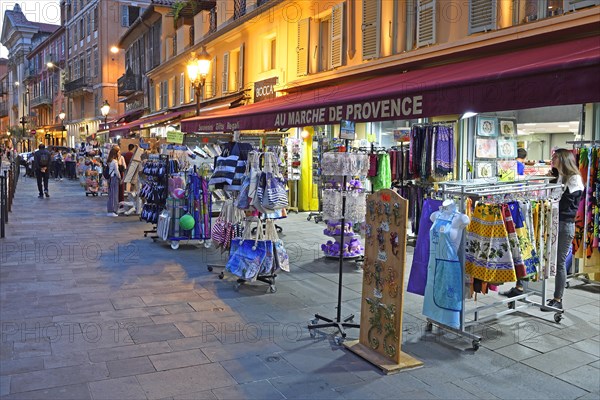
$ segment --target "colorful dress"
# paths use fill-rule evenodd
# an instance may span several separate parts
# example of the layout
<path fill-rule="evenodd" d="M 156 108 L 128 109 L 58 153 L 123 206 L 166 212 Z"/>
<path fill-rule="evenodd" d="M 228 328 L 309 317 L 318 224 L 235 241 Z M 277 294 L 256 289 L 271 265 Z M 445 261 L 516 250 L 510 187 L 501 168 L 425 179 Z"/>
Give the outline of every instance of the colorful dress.
<path fill-rule="evenodd" d="M 528 229 L 523 215 L 522 215 L 520 206 L 518 202 L 511 202 L 506 205 L 511 214 L 512 220 L 514 224 L 516 235 L 518 239 L 518 243 L 520 255 L 522 262 L 525 267 L 525 275 L 519 275 L 518 270 L 516 275 L 520 278 L 534 278 L 539 269 L 539 259 L 532 243 Z"/>
<path fill-rule="evenodd" d="M 517 280 L 507 232 L 502 216 L 501 206 L 496 204 L 490 204 L 478 203 L 475 208 L 471 222 L 467 228 L 467 233 L 465 247 L 465 270 L 472 278 L 476 278 L 486 282 L 498 283 L 503 282 L 513 282 Z"/>
<path fill-rule="evenodd" d="M 460 328 L 460 311 L 462 307 L 463 285 L 463 274 L 457 251 L 448 233 L 452 231 L 452 220 L 462 214 L 454 213 L 449 217 L 440 213 L 430 230 L 430 250 L 427 277 L 423 307 L 423 315 L 433 320 L 448 326 L 456 328 Z"/>

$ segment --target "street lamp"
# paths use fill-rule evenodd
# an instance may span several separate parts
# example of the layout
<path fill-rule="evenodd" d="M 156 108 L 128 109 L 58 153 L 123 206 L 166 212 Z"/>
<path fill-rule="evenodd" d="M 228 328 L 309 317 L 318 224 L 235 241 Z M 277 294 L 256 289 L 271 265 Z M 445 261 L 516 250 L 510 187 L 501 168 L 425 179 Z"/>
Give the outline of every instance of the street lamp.
<path fill-rule="evenodd" d="M 188 76 L 195 90 L 196 106 L 196 115 L 200 115 L 200 97 L 203 96 L 205 80 L 210 68 L 210 55 L 206 51 L 204 47 L 202 47 L 201 51 L 197 56 L 195 52 L 192 52 L 190 61 L 188 62 L 187 67 Z"/>
<path fill-rule="evenodd" d="M 58 114 L 58 116 L 61 121 L 61 135 L 63 139 L 63 145 L 66 145 L 66 139 L 64 133 L 65 131 L 64 120 L 66 116 L 66 114 L 63 109 L 62 111 Z"/>
<path fill-rule="evenodd" d="M 110 109 L 110 106 L 107 100 L 105 100 L 105 101 L 101 107 L 100 108 L 101 112 L 104 117 L 105 123 L 105 129 L 107 129 L 107 117 L 109 113 Z"/>

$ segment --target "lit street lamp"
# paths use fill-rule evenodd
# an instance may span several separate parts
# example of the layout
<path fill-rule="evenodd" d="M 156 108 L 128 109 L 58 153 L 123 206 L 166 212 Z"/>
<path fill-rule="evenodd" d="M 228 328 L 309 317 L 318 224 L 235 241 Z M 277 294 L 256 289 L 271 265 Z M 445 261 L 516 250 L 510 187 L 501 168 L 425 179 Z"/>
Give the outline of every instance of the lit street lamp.
<path fill-rule="evenodd" d="M 107 100 L 105 100 L 105 101 L 101 107 L 100 108 L 101 112 L 104 117 L 104 121 L 105 129 L 107 129 L 107 117 L 110 111 L 110 106 Z"/>
<path fill-rule="evenodd" d="M 196 115 L 200 115 L 200 99 L 203 95 L 206 77 L 210 68 L 210 56 L 206 51 L 204 47 L 202 47 L 201 52 L 197 55 L 193 52 L 192 52 L 190 61 L 188 62 L 187 67 L 188 76 L 195 90 L 196 106 Z"/>
<path fill-rule="evenodd" d="M 58 116 L 61 121 L 61 134 L 63 141 L 63 145 L 66 145 L 66 139 L 64 134 L 65 132 L 64 120 L 66 116 L 66 114 L 63 109 L 63 111 L 60 112 Z"/>

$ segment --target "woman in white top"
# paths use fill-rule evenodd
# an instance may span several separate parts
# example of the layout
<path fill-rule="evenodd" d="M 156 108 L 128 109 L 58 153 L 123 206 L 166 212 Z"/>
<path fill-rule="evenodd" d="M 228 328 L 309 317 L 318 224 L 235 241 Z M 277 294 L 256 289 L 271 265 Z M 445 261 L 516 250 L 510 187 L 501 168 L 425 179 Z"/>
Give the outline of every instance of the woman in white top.
<path fill-rule="evenodd" d="M 107 161 L 109 168 L 108 196 L 107 205 L 108 216 L 116 217 L 118 216 L 117 212 L 119 203 L 119 188 L 121 177 L 119 170 L 119 166 L 118 162 L 120 154 L 120 147 L 116 145 L 112 147 L 109 153 Z"/>

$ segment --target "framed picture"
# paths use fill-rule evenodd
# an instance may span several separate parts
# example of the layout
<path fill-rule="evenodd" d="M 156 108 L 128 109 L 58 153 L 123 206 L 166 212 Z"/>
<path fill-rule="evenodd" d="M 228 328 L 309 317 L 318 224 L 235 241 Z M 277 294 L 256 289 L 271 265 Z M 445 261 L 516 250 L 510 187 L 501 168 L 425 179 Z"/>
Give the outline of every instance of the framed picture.
<path fill-rule="evenodd" d="M 497 118 L 493 117 L 478 117 L 477 122 L 477 133 L 479 136 L 496 137 L 497 135 Z"/>
<path fill-rule="evenodd" d="M 476 158 L 497 158 L 497 141 L 494 139 L 482 139 L 478 138 L 476 141 Z"/>
<path fill-rule="evenodd" d="M 341 120 L 340 135 L 340 139 L 345 139 L 354 140 L 356 135 L 355 128 L 355 124 L 353 121 L 345 120 Z"/>
<path fill-rule="evenodd" d="M 497 158 L 517 158 L 517 140 L 508 140 L 500 139 L 497 141 L 498 147 L 498 151 Z"/>
<path fill-rule="evenodd" d="M 514 120 L 500 120 L 499 123 L 500 129 L 500 133 L 501 135 L 510 136 L 514 136 L 517 134 L 516 127 L 516 121 Z"/>
<path fill-rule="evenodd" d="M 496 162 L 491 160 L 481 160 L 476 162 L 476 168 L 475 170 L 476 174 L 476 178 L 492 178 L 496 176 Z"/>

